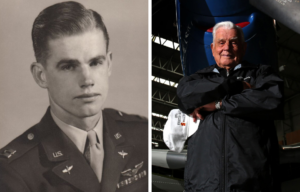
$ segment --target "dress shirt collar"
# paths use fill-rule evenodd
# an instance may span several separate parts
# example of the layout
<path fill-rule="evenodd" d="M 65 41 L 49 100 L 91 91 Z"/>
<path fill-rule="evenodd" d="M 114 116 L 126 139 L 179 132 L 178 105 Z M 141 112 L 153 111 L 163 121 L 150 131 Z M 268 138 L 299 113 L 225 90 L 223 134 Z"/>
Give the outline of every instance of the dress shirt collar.
<path fill-rule="evenodd" d="M 87 136 L 87 131 L 80 129 L 71 125 L 66 124 L 66 123 L 61 120 L 50 110 L 51 111 L 51 115 L 54 121 L 58 126 L 72 141 L 77 147 L 82 154 L 84 152 Z M 93 130 L 97 133 L 98 138 L 100 142 L 101 147 L 103 150 L 103 123 L 102 110 L 100 118 L 95 127 Z"/>
<path fill-rule="evenodd" d="M 217 67 L 213 69 L 213 72 L 220 73 L 219 70 L 219 69 L 223 69 L 224 68 L 220 68 L 217 64 L 216 66 Z M 242 66 L 242 64 L 239 64 L 235 66 L 233 70 L 234 71 L 241 68 Z"/>

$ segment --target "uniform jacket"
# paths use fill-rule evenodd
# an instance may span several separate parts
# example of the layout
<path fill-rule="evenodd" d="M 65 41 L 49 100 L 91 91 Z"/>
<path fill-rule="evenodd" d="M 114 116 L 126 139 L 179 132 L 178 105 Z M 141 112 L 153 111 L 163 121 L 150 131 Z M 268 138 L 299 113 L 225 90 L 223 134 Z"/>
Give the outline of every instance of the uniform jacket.
<path fill-rule="evenodd" d="M 112 109 L 105 109 L 103 112 L 103 119 L 104 125 L 103 138 L 105 155 L 103 169 L 103 174 L 101 184 L 99 184 L 97 177 L 83 156 L 72 141 L 63 133 L 53 120 L 49 108 L 41 121 L 0 150 L 1 155 L 0 160 L 0 191 L 7 192 L 64 192 L 115 192 L 120 192 L 129 191 L 140 192 L 147 191 L 148 187 L 148 142 L 147 120 L 141 117 L 122 113 Z"/>
<path fill-rule="evenodd" d="M 205 112 L 205 118 L 200 124 L 198 129 L 188 142 L 188 148 L 187 161 L 185 169 L 185 192 L 271 192 L 280 190 L 276 178 L 276 166 L 278 163 L 278 144 L 275 127 L 273 120 L 281 116 L 282 102 L 282 94 L 283 82 L 279 77 L 273 74 L 271 68 L 267 66 L 254 66 L 247 63 L 243 63 L 230 70 L 229 75 L 226 74 L 226 70 L 214 65 L 197 72 L 190 76 L 182 78 L 178 85 L 177 92 L 179 99 L 179 107 L 184 113 L 189 114 L 196 108 L 214 101 L 222 100 L 222 105 L 221 109 L 209 113 Z M 246 81 L 255 87 L 243 90 L 242 81 Z"/>

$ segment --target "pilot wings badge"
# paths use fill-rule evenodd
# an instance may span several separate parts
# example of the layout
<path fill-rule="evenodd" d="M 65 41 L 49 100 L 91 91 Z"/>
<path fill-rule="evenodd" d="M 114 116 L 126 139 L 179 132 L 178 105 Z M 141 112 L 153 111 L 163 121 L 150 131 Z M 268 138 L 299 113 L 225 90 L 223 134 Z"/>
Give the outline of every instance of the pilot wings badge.
<path fill-rule="evenodd" d="M 136 167 L 133 169 L 128 169 L 120 173 L 124 176 L 128 176 L 132 177 L 132 176 L 136 175 L 140 168 L 142 168 L 143 164 L 143 160 L 142 162 L 134 166 Z"/>
<path fill-rule="evenodd" d="M 65 167 L 67 168 L 62 171 L 63 173 L 67 173 L 70 174 L 70 172 L 73 167 L 73 165 L 69 166 L 67 166 Z"/>

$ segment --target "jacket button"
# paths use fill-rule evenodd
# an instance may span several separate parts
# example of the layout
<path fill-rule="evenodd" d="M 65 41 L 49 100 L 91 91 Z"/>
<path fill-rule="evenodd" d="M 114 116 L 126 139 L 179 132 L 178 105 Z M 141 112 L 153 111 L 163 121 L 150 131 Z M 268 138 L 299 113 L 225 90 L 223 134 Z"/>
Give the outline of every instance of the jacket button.
<path fill-rule="evenodd" d="M 29 140 L 33 140 L 34 138 L 34 134 L 33 133 L 29 133 L 27 136 L 27 137 Z"/>

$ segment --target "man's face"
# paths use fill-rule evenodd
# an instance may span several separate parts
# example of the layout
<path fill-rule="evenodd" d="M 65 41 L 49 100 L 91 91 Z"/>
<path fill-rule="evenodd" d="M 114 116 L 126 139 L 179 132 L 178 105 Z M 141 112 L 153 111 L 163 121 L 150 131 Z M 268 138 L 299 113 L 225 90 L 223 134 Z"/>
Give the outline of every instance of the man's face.
<path fill-rule="evenodd" d="M 49 40 L 49 56 L 46 63 L 45 74 L 50 101 L 51 109 L 58 112 L 63 113 L 68 116 L 74 116 L 78 118 L 91 117 L 99 113 L 107 96 L 108 90 L 108 80 L 111 73 L 111 52 L 107 53 L 106 44 L 102 30 L 95 29 L 80 34 L 62 37 L 57 39 Z"/>
<path fill-rule="evenodd" d="M 241 41 L 242 41 L 238 35 L 237 31 L 234 29 L 227 29 L 222 27 L 217 29 L 214 39 L 214 46 L 213 43 L 211 45 L 212 53 L 217 65 L 222 68 L 230 69 L 231 68 L 235 67 L 241 60 L 246 50 L 246 43 L 242 43 Z"/>

